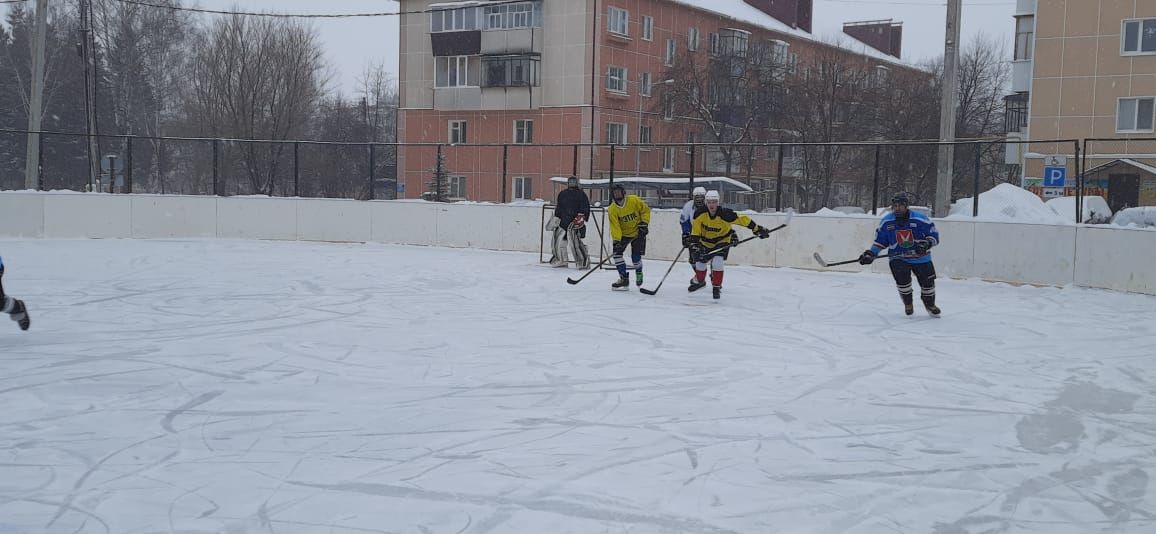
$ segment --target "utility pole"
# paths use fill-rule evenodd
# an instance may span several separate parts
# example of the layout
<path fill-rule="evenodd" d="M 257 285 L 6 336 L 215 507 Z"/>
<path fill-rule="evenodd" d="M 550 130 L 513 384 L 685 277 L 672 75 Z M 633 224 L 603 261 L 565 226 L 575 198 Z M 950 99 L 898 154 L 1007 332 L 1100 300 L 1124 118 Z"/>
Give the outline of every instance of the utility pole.
<path fill-rule="evenodd" d="M 36 18 L 32 48 L 32 83 L 30 99 L 28 129 L 32 133 L 28 134 L 25 171 L 26 177 L 25 188 L 30 189 L 39 189 L 40 133 L 42 126 L 43 100 L 45 85 L 46 42 L 47 24 L 47 8 L 48 0 L 37 0 L 36 11 Z"/>
<path fill-rule="evenodd" d="M 940 134 L 940 142 L 951 142 L 955 141 L 956 117 L 956 110 L 958 99 L 958 86 L 957 75 L 959 59 L 960 24 L 962 12 L 962 0 L 947 0 L 947 12 L 944 66 L 944 75 L 941 101 Z M 937 184 L 933 214 L 937 217 L 947 217 L 950 207 L 951 191 L 954 168 L 954 145 L 944 144 L 939 147 Z"/>

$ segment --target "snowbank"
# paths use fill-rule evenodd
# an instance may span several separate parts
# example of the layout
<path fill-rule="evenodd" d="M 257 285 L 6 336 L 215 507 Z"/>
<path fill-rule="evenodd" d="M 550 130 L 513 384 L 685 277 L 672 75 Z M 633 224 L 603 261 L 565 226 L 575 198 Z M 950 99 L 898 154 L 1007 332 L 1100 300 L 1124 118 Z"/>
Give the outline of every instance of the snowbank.
<path fill-rule="evenodd" d="M 1104 198 L 1099 196 L 1088 196 L 1083 199 L 1082 223 L 1103 224 L 1109 222 L 1112 218 L 1112 211 Z M 1076 217 L 1076 197 L 1061 197 L 1048 200 L 1045 204 L 1058 215 L 1065 218 L 1069 221 L 1074 221 Z"/>
<path fill-rule="evenodd" d="M 1149 228 L 1156 228 L 1156 207 L 1148 206 L 1150 207 L 1141 207 L 1129 208 L 1122 210 L 1115 215 L 1111 222 L 1113 225 Z"/>
<path fill-rule="evenodd" d="M 1074 215 L 1069 219 L 1059 215 L 1033 193 L 1011 184 L 999 184 L 994 188 L 979 195 L 979 211 L 977 217 L 973 217 L 973 198 L 960 199 L 952 205 L 947 219 L 965 219 L 1028 223 L 1069 225 L 1074 224 Z"/>

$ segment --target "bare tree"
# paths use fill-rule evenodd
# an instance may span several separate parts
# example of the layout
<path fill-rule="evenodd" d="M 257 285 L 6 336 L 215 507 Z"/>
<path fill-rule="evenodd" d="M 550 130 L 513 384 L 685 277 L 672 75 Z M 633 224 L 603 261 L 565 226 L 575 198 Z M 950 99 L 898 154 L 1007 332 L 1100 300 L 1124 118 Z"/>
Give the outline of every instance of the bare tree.
<path fill-rule="evenodd" d="M 186 104 L 186 118 L 191 126 L 203 135 L 271 140 L 286 140 L 302 137 L 322 95 L 323 54 L 315 31 L 310 27 L 288 19 L 232 17 L 218 19 L 194 39 L 187 79 L 190 91 Z M 234 149 L 239 152 L 239 163 L 252 191 L 261 194 L 272 195 L 277 187 L 279 173 L 287 148 L 284 143 L 243 143 Z"/>

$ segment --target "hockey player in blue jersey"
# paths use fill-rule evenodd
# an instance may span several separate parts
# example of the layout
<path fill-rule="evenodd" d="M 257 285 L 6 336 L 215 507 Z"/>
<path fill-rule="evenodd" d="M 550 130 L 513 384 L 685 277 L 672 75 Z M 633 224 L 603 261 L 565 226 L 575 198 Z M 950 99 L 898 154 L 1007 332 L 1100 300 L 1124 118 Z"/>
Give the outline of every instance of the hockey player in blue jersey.
<path fill-rule="evenodd" d="M 22 330 L 28 330 L 30 326 L 30 320 L 24 302 L 7 295 L 4 291 L 2 280 L 4 272 L 3 258 L 0 256 L 0 312 L 9 314 L 10 318 L 17 323 Z"/>
<path fill-rule="evenodd" d="M 692 193 L 692 199 L 686 202 L 683 207 L 680 217 L 680 223 L 682 231 L 682 246 L 689 249 L 693 243 L 691 236 L 692 222 L 698 210 L 705 207 L 705 199 L 707 191 L 704 187 L 695 187 Z M 691 283 L 695 283 L 697 279 L 697 274 L 692 275 Z M 689 258 L 689 262 L 693 269 L 695 262 L 693 258 Z"/>
<path fill-rule="evenodd" d="M 939 244 L 939 235 L 932 220 L 927 215 L 909 210 L 910 198 L 907 193 L 898 193 L 892 199 L 891 212 L 883 217 L 877 230 L 875 240 L 870 249 L 864 251 L 860 257 L 859 264 L 870 265 L 884 248 L 889 250 L 890 267 L 907 315 L 914 314 L 912 278 L 913 272 L 921 289 L 922 302 L 930 316 L 938 317 L 941 311 L 935 302 L 935 281 L 936 275 L 930 252 L 931 248 Z"/>

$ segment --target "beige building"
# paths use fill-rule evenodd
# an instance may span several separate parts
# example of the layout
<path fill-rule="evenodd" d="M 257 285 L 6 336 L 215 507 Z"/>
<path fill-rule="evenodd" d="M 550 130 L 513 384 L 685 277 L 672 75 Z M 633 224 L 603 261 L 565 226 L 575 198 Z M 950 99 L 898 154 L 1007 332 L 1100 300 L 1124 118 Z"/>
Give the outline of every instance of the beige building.
<path fill-rule="evenodd" d="M 1064 139 L 1106 139 L 1088 142 L 1085 174 L 1086 194 L 1106 197 L 1113 210 L 1140 205 L 1156 205 L 1156 141 L 1149 140 L 1156 136 L 1156 0 L 1018 0 L 1012 94 L 1006 98 L 1009 137 L 1033 141 Z M 1067 156 L 1068 177 L 1074 177 L 1077 170 L 1074 144 L 1036 142 L 1025 145 L 1008 144 L 1008 163 L 1021 165 L 1025 185 L 1043 196 L 1073 195 L 1074 179 L 1068 178 L 1065 189 L 1044 187 L 1045 163 L 1054 155 Z"/>

